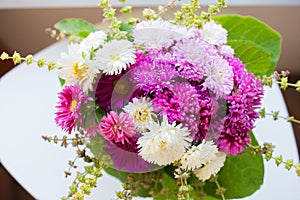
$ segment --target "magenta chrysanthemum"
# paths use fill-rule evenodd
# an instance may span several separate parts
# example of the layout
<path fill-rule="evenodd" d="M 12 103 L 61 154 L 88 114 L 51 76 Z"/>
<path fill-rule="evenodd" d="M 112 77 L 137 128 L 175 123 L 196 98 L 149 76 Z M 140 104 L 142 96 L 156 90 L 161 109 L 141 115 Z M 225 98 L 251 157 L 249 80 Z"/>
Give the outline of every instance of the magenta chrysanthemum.
<path fill-rule="evenodd" d="M 134 123 L 132 118 L 130 118 L 129 113 L 120 112 L 119 116 L 116 112 L 112 111 L 107 115 L 109 116 L 103 116 L 99 125 L 99 130 L 101 135 L 106 139 L 113 142 L 125 144 L 123 143 L 127 142 L 125 143 L 130 143 L 129 139 L 133 137 L 136 133 Z"/>
<path fill-rule="evenodd" d="M 165 87 L 171 88 L 174 81 L 173 78 L 177 77 L 178 76 L 178 72 L 174 69 L 172 60 L 167 58 L 172 57 L 168 54 L 163 54 L 162 52 L 154 53 L 152 52 L 145 56 L 143 60 L 140 61 L 140 65 L 134 68 L 132 74 L 131 78 L 133 83 L 135 84 L 143 90 L 147 92 L 158 90 L 160 90 Z"/>
<path fill-rule="evenodd" d="M 245 146 L 249 145 L 251 140 L 247 132 L 250 131 L 254 128 L 254 121 L 260 116 L 255 110 L 259 108 L 261 100 L 263 93 L 263 89 L 259 79 L 256 79 L 253 74 L 247 72 L 243 63 L 237 58 L 232 59 L 228 59 L 229 64 L 233 67 L 236 90 L 231 93 L 231 95 L 226 96 L 226 100 L 228 101 L 229 105 L 229 114 L 225 117 L 223 129 L 217 143 L 221 151 L 222 151 L 228 154 L 236 155 L 244 150 Z"/>
<path fill-rule="evenodd" d="M 202 141 L 206 138 L 207 134 L 208 131 L 211 125 L 211 121 L 213 113 L 213 102 L 210 96 L 210 94 L 208 90 L 203 88 L 203 86 L 201 85 L 196 87 L 197 93 L 199 98 L 198 99 L 198 103 L 200 108 L 199 115 L 198 126 L 198 130 L 196 134 L 194 136 L 194 140 L 197 141 Z"/>
<path fill-rule="evenodd" d="M 170 91 L 168 88 L 164 88 L 163 90 L 157 91 L 156 92 L 154 95 L 153 103 L 155 111 L 161 114 L 161 116 L 165 114 L 168 116 L 168 120 L 169 122 L 178 121 L 181 119 L 182 110 L 180 109 L 180 105 L 178 100 L 175 95 L 174 97 L 174 92 Z"/>
<path fill-rule="evenodd" d="M 71 85 L 65 86 L 64 90 L 59 94 L 59 101 L 58 106 L 55 107 L 59 110 L 55 113 L 56 115 L 55 121 L 63 130 L 68 132 L 70 134 L 76 127 L 76 123 L 80 122 L 82 121 L 82 117 L 80 111 L 82 105 L 88 101 L 88 97 L 83 91 L 82 87 L 77 83 L 73 84 L 75 85 Z"/>

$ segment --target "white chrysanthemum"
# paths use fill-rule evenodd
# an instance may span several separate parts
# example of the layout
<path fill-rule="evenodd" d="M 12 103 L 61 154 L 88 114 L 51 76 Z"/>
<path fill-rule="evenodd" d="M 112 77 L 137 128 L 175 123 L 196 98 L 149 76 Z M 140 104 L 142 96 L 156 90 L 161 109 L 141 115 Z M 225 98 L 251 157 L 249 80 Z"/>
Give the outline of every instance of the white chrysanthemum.
<path fill-rule="evenodd" d="M 234 49 L 230 46 L 226 45 L 222 45 L 219 50 L 220 55 L 221 55 L 225 57 L 232 58 L 234 55 Z"/>
<path fill-rule="evenodd" d="M 222 58 L 218 56 L 212 58 L 210 63 L 204 68 L 204 76 L 206 77 L 203 86 L 207 88 L 215 93 L 217 97 L 223 97 L 228 94 L 233 90 L 234 81 L 233 80 L 233 72 L 232 68 L 228 63 L 227 61 Z"/>
<path fill-rule="evenodd" d="M 145 132 L 138 140 L 139 155 L 141 155 L 143 159 L 151 163 L 162 165 L 167 165 L 171 163 L 180 159 L 184 153 L 186 149 L 190 146 L 191 138 L 189 137 L 190 133 L 186 127 L 184 127 L 180 124 L 176 126 L 175 121 L 173 124 L 169 124 L 166 116 L 164 116 L 161 124 L 154 122 L 151 123 L 149 127 L 149 132 Z"/>
<path fill-rule="evenodd" d="M 224 165 L 224 163 L 226 159 L 226 154 L 222 152 L 218 152 L 216 155 L 216 159 L 214 160 L 213 160 L 204 166 L 204 167 L 193 170 L 193 172 L 199 180 L 205 181 L 209 179 L 212 175 L 216 175 Z"/>
<path fill-rule="evenodd" d="M 134 98 L 132 104 L 131 102 L 123 108 L 124 111 L 130 114 L 134 121 L 136 129 L 140 132 L 142 132 L 146 131 L 149 124 L 153 120 L 152 116 L 155 116 L 153 109 L 152 102 L 150 98 L 141 97 L 140 99 Z"/>
<path fill-rule="evenodd" d="M 113 75 L 120 74 L 123 69 L 125 70 L 126 69 L 128 65 L 133 64 L 135 61 L 135 50 L 132 43 L 130 41 L 126 40 L 113 40 L 109 42 L 102 45 L 104 46 L 95 53 L 95 57 L 94 64 L 101 70 L 106 74 L 111 75 Z"/>
<path fill-rule="evenodd" d="M 219 45 L 226 44 L 227 42 L 227 30 L 223 28 L 219 23 L 218 25 L 215 21 L 211 21 L 204 24 L 202 29 L 201 30 L 201 35 L 202 39 L 211 44 L 215 45 Z"/>
<path fill-rule="evenodd" d="M 135 43 L 139 45 L 144 45 L 146 49 L 160 49 L 164 47 L 166 48 L 173 44 L 175 40 L 179 40 L 187 37 L 188 35 L 188 30 L 185 28 L 180 26 L 176 26 L 167 21 L 166 21 L 160 19 L 153 21 L 154 20 L 144 21 L 142 22 L 137 24 L 134 29 L 133 34 Z"/>
<path fill-rule="evenodd" d="M 100 45 L 104 43 L 104 39 L 105 40 L 107 36 L 105 32 L 101 31 L 95 31 L 97 32 L 92 32 L 85 38 L 80 42 L 79 47 L 81 51 L 82 51 L 86 54 L 93 48 L 95 49 L 99 47 Z"/>
<path fill-rule="evenodd" d="M 58 65 L 60 66 L 59 75 L 60 78 L 64 79 L 66 84 L 71 84 L 75 82 L 79 82 L 79 84 L 83 87 L 84 91 L 87 91 L 88 89 L 92 89 L 92 85 L 95 77 L 99 70 L 88 63 L 91 62 L 82 56 L 82 53 L 78 47 L 78 44 L 70 44 L 68 47 L 68 53 L 65 53 L 65 52 L 61 54 L 61 59 L 58 60 Z"/>
<path fill-rule="evenodd" d="M 193 170 L 197 168 L 199 168 L 208 163 L 211 161 L 216 159 L 216 154 L 218 153 L 218 149 L 216 145 L 211 141 L 207 141 L 209 142 L 204 142 L 202 143 L 197 146 L 193 146 L 185 153 L 181 159 L 182 168 L 188 170 Z"/>

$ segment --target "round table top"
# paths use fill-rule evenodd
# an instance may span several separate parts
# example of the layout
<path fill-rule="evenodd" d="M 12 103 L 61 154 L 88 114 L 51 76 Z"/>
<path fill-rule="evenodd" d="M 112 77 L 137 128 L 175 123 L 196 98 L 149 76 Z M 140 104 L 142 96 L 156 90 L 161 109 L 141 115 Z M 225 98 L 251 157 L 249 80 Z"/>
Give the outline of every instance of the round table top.
<path fill-rule="evenodd" d="M 59 199 L 67 194 L 70 185 L 74 177 L 65 179 L 64 172 L 68 167 L 68 161 L 74 159 L 76 155 L 74 149 L 70 148 L 66 149 L 52 143 L 47 143 L 40 137 L 43 135 L 59 135 L 63 136 L 64 133 L 57 127 L 54 121 L 55 106 L 58 99 L 57 94 L 60 90 L 60 85 L 58 80 L 56 71 L 48 72 L 46 68 L 39 68 L 36 66 L 27 66 L 23 63 L 18 66 L 1 78 L 0 83 L 0 121 L 1 125 L 0 138 L 0 159 L 2 164 L 9 172 L 34 198 L 44 200 L 50 200 Z M 287 199 L 291 200 L 300 198 L 300 178 L 296 176 L 295 171 L 288 171 L 282 166 L 277 168 L 274 161 L 265 162 L 265 172 L 264 183 L 261 188 L 255 194 L 244 199 L 263 200 L 269 199 L 276 200 Z M 254 132 L 257 138 L 260 143 L 267 142 L 273 143 L 276 147 L 274 155 L 283 155 L 284 159 L 293 159 L 298 162 L 298 157 L 297 148 L 291 125 L 283 120 L 274 122 L 271 117 L 258 120 Z M 114 191 L 121 189 L 121 183 L 116 179 L 105 174 L 99 181 L 98 187 L 92 191 L 92 195 L 87 199 L 95 199 L 100 196 L 103 199 L 112 199 L 116 197 Z M 279 110 L 281 115 L 288 116 L 284 100 L 277 85 L 270 89 L 266 88 L 266 93 L 262 103 L 269 111 L 274 110 Z M 37 58 L 41 56 L 50 61 L 55 60 L 59 57 L 61 52 L 66 50 L 66 41 L 61 41 L 52 45 L 38 53 L 35 57 Z M 82 166 L 80 162 L 78 164 Z"/>

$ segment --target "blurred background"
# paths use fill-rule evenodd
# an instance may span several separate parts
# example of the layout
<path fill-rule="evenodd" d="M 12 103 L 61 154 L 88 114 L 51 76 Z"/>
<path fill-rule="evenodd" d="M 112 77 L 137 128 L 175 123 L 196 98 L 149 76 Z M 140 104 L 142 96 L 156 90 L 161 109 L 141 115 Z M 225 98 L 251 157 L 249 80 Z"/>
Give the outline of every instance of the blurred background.
<path fill-rule="evenodd" d="M 55 23 L 62 19 L 71 17 L 82 18 L 93 23 L 98 23 L 102 21 L 102 13 L 100 9 L 95 6 L 83 8 L 82 5 L 86 2 L 82 2 L 73 8 L 62 8 L 52 7 L 42 8 L 42 6 L 37 8 L 29 5 L 32 0 L 23 9 L 17 6 L 13 7 L 18 0 L 0 0 L 0 52 L 5 51 L 11 54 L 15 50 L 19 52 L 23 55 L 34 54 L 55 42 L 45 31 L 48 27 L 52 28 Z M 232 13 L 244 15 L 250 15 L 255 17 L 266 23 L 279 32 L 282 36 L 282 53 L 277 68 L 278 71 L 287 69 L 291 72 L 290 81 L 294 82 L 300 79 L 300 0 L 290 0 L 294 5 L 288 5 L 288 0 L 285 5 L 278 3 L 278 5 L 270 5 L 270 2 L 278 2 L 276 0 L 271 1 L 265 5 L 252 5 L 250 0 L 244 0 L 251 3 L 247 5 L 235 5 L 225 9 L 221 12 L 224 14 Z M 0 164 L 0 200 L 32 200 L 33 198 L 25 191 L 18 184 Z M 290 115 L 300 120 L 300 94 L 290 87 L 283 93 Z M 6 73 L 14 67 L 12 61 L 0 61 L 0 78 Z M 300 148 L 300 126 L 294 125 L 295 136 L 298 146 L 298 151 Z M 132 15 L 135 16 L 140 15 L 141 8 L 137 8 Z"/>

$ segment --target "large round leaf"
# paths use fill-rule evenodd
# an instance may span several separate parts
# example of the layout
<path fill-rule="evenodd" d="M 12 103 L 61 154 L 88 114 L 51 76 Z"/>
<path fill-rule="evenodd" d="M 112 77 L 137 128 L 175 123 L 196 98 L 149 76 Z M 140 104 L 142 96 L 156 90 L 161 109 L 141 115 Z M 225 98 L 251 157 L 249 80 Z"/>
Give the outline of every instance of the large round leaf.
<path fill-rule="evenodd" d="M 281 38 L 280 34 L 262 22 L 253 17 L 249 16 L 229 15 L 221 15 L 214 18 L 215 21 L 223 26 L 228 32 L 228 42 L 236 51 L 237 45 L 239 48 L 241 43 L 250 44 L 255 44 L 259 52 L 264 52 L 264 56 L 269 55 L 270 59 L 269 63 L 261 67 L 260 63 L 257 64 L 260 66 L 262 72 L 266 72 L 269 76 L 274 70 L 279 58 L 281 49 Z M 252 70 L 256 63 L 256 61 L 252 61 L 252 65 L 246 67 L 250 71 L 254 71 L 255 74 L 263 74 L 256 70 Z M 245 63 L 249 63 L 249 59 L 244 61 L 243 58 L 248 57 L 248 56 L 243 55 L 241 60 Z M 239 58 L 241 53 L 246 53 L 240 50 L 235 52 Z M 257 57 L 261 55 L 258 53 Z M 233 40 L 236 43 L 232 43 Z M 252 45 L 252 49 L 255 47 Z M 250 53 L 252 51 L 247 51 Z M 260 62 L 259 58 L 258 62 Z"/>

